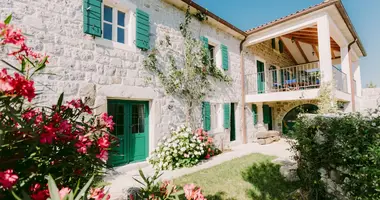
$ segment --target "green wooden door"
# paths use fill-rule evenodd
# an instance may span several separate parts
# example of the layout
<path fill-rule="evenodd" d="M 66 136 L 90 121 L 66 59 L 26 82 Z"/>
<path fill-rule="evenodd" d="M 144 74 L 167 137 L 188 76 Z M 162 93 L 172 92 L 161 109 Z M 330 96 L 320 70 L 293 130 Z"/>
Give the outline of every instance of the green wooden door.
<path fill-rule="evenodd" d="M 265 78 L 264 67 L 264 63 L 260 61 L 257 61 L 257 85 L 258 93 L 261 94 L 259 93 L 264 93 L 265 91 Z"/>
<path fill-rule="evenodd" d="M 116 135 L 119 140 L 118 145 L 113 146 L 111 151 L 110 162 L 112 165 L 117 166 L 129 163 L 141 161 L 145 160 L 148 155 L 148 147 L 149 119 L 148 121 L 149 113 L 149 102 L 136 101 L 108 100 L 108 114 L 114 116 L 115 128 L 114 132 L 112 134 Z"/>
<path fill-rule="evenodd" d="M 236 139 L 236 133 L 235 126 L 236 128 L 235 121 L 235 104 L 233 103 L 232 102 L 230 107 L 231 109 L 230 115 L 231 113 L 230 122 L 230 141 L 235 141 Z"/>
<path fill-rule="evenodd" d="M 115 124 L 114 129 L 115 130 L 111 133 L 114 135 L 118 138 L 118 144 L 112 147 L 111 154 L 109 161 L 112 165 L 119 165 L 124 164 L 128 162 L 128 158 L 127 151 L 125 151 L 127 147 L 126 143 L 127 141 L 126 133 L 125 135 L 126 129 L 126 118 L 127 108 L 125 104 L 121 101 L 108 101 L 108 114 L 112 116 L 113 116 L 113 120 Z"/>
<path fill-rule="evenodd" d="M 128 126 L 129 128 L 128 132 L 130 140 L 130 156 L 129 161 L 132 162 L 141 161 L 145 160 L 148 154 L 148 125 L 149 127 L 148 120 L 149 113 L 148 106 L 149 106 L 148 102 L 130 102 L 128 107 L 130 110 L 130 118 L 128 122 Z"/>

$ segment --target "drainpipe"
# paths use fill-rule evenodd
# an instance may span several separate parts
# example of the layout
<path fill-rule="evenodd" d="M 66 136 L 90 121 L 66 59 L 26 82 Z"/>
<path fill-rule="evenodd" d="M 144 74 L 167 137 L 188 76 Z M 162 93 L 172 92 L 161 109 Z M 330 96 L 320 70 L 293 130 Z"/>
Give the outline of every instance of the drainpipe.
<path fill-rule="evenodd" d="M 356 93 L 354 85 L 355 83 L 353 77 L 352 67 L 351 56 L 349 55 L 349 74 L 351 85 L 351 97 L 352 111 L 355 112 L 356 110 L 356 98 L 355 100 Z M 348 55 L 349 53 L 350 55 L 351 46 L 357 42 L 359 40 L 356 38 L 355 37 L 354 41 L 351 42 L 348 46 Z"/>
<path fill-rule="evenodd" d="M 242 101 L 241 115 L 242 123 L 241 121 L 242 127 L 243 144 L 246 144 L 247 142 L 247 134 L 246 125 L 245 106 L 245 79 L 244 64 L 244 60 L 243 43 L 246 41 L 247 37 L 246 35 L 245 38 L 241 41 L 240 46 L 240 66 L 241 84 L 242 87 L 241 92 L 241 103 Z"/>

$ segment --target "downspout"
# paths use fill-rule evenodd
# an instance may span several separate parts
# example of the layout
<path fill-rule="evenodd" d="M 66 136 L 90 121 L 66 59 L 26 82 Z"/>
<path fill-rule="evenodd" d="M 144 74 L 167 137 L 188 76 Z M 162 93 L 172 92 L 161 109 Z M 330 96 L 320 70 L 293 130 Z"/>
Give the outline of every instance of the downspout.
<path fill-rule="evenodd" d="M 355 37 L 354 41 L 351 42 L 348 46 L 349 62 L 349 74 L 351 85 L 351 97 L 352 111 L 355 112 L 356 110 L 356 98 L 355 100 L 356 92 L 354 86 L 355 83 L 353 78 L 352 65 L 351 58 L 350 54 L 351 46 L 357 42 L 359 40 L 356 38 Z"/>
<path fill-rule="evenodd" d="M 240 66 L 241 84 L 242 87 L 241 92 L 241 100 L 242 104 L 241 109 L 241 115 L 242 123 L 241 121 L 242 127 L 243 144 L 247 144 L 247 133 L 246 124 L 245 105 L 245 77 L 244 64 L 244 60 L 243 43 L 246 41 L 247 37 L 246 35 L 242 41 L 241 40 L 240 47 Z"/>

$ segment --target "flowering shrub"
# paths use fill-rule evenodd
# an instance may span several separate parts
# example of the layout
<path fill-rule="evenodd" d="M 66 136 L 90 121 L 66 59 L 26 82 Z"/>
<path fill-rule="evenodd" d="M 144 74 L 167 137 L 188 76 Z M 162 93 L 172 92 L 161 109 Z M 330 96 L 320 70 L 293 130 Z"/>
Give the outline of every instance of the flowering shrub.
<path fill-rule="evenodd" d="M 33 199 L 46 199 L 49 195 L 45 175 L 50 174 L 55 178 L 60 188 L 75 188 L 79 179 L 80 181 L 82 187 L 94 174 L 95 180 L 99 180 L 104 171 L 108 157 L 108 153 L 113 137 L 109 134 L 113 129 L 112 117 L 106 114 L 94 115 L 92 110 L 79 99 L 63 103 L 63 93 L 55 104 L 50 107 L 36 107 L 29 103 L 35 98 L 36 92 L 32 76 L 46 66 L 48 57 L 34 52 L 26 46 L 25 39 L 20 30 L 16 30 L 9 24 L 11 17 L 7 17 L 4 23 L 0 22 L 0 46 L 10 45 L 17 50 L 7 54 L 14 57 L 20 62 L 20 67 L 15 67 L 4 60 L 1 60 L 16 72 L 12 76 L 5 68 L 0 70 L 0 193 L 0 199 L 9 199 L 13 189 L 17 192 L 25 192 Z M 67 189 L 61 191 L 67 192 Z"/>
<path fill-rule="evenodd" d="M 198 163 L 203 159 L 207 159 L 216 154 L 220 152 L 219 151 L 212 142 L 212 138 L 208 136 L 202 129 L 198 129 L 195 133 L 189 127 L 181 126 L 171 133 L 169 138 L 164 137 L 162 143 L 161 141 L 148 160 L 156 169 L 161 170 L 172 170 L 178 168 L 195 166 Z"/>

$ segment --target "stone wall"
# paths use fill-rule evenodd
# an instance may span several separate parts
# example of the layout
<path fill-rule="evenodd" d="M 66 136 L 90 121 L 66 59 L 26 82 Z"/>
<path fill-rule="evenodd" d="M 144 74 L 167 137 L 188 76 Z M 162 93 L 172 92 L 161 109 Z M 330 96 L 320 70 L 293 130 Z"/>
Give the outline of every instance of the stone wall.
<path fill-rule="evenodd" d="M 8 14 L 13 13 L 12 24 L 21 29 L 28 37 L 28 44 L 36 50 L 45 53 L 50 56 L 48 67 L 43 74 L 35 78 L 39 90 L 43 91 L 36 101 L 46 104 L 55 103 L 60 93 L 65 92 L 65 101 L 74 98 L 86 97 L 91 105 L 97 108 L 96 113 L 107 111 L 106 103 L 108 99 L 137 100 L 145 100 L 150 102 L 150 117 L 149 150 L 153 149 L 160 138 L 169 132 L 170 128 L 184 123 L 185 117 L 180 101 L 167 96 L 155 77 L 147 72 L 142 65 L 144 59 L 147 54 L 139 50 L 133 51 L 107 47 L 99 44 L 93 37 L 83 33 L 83 16 L 81 0 L 2 0 L 0 4 L 0 18 L 4 19 Z M 233 81 L 231 85 L 216 83 L 214 92 L 210 93 L 206 100 L 214 103 L 237 102 L 236 114 L 237 128 L 236 133 L 238 141 L 240 137 L 241 84 L 240 77 L 240 53 L 239 46 L 241 41 L 220 29 L 215 28 L 206 23 L 201 23 L 194 19 L 190 26 L 195 38 L 202 36 L 211 37 L 228 47 L 229 53 L 229 69 L 226 73 L 232 77 Z M 150 14 L 151 23 L 151 47 L 169 35 L 176 51 L 184 50 L 181 34 L 179 30 L 179 24 L 185 19 L 185 12 L 159 0 L 128 0 L 133 4 Z M 217 136 L 217 144 L 229 144 L 229 134 L 223 131 L 217 132 L 210 131 Z M 152 79 L 154 84 L 148 84 L 146 79 Z M 199 108 L 198 113 L 200 122 L 201 116 Z"/>
<path fill-rule="evenodd" d="M 268 40 L 254 45 L 250 48 L 253 53 L 254 54 L 265 60 L 266 63 L 268 67 L 272 65 L 280 67 L 284 67 L 293 66 L 297 64 L 292 59 L 288 52 L 284 51 L 285 52 L 281 53 L 279 51 L 272 48 L 272 44 L 271 40 Z"/>

